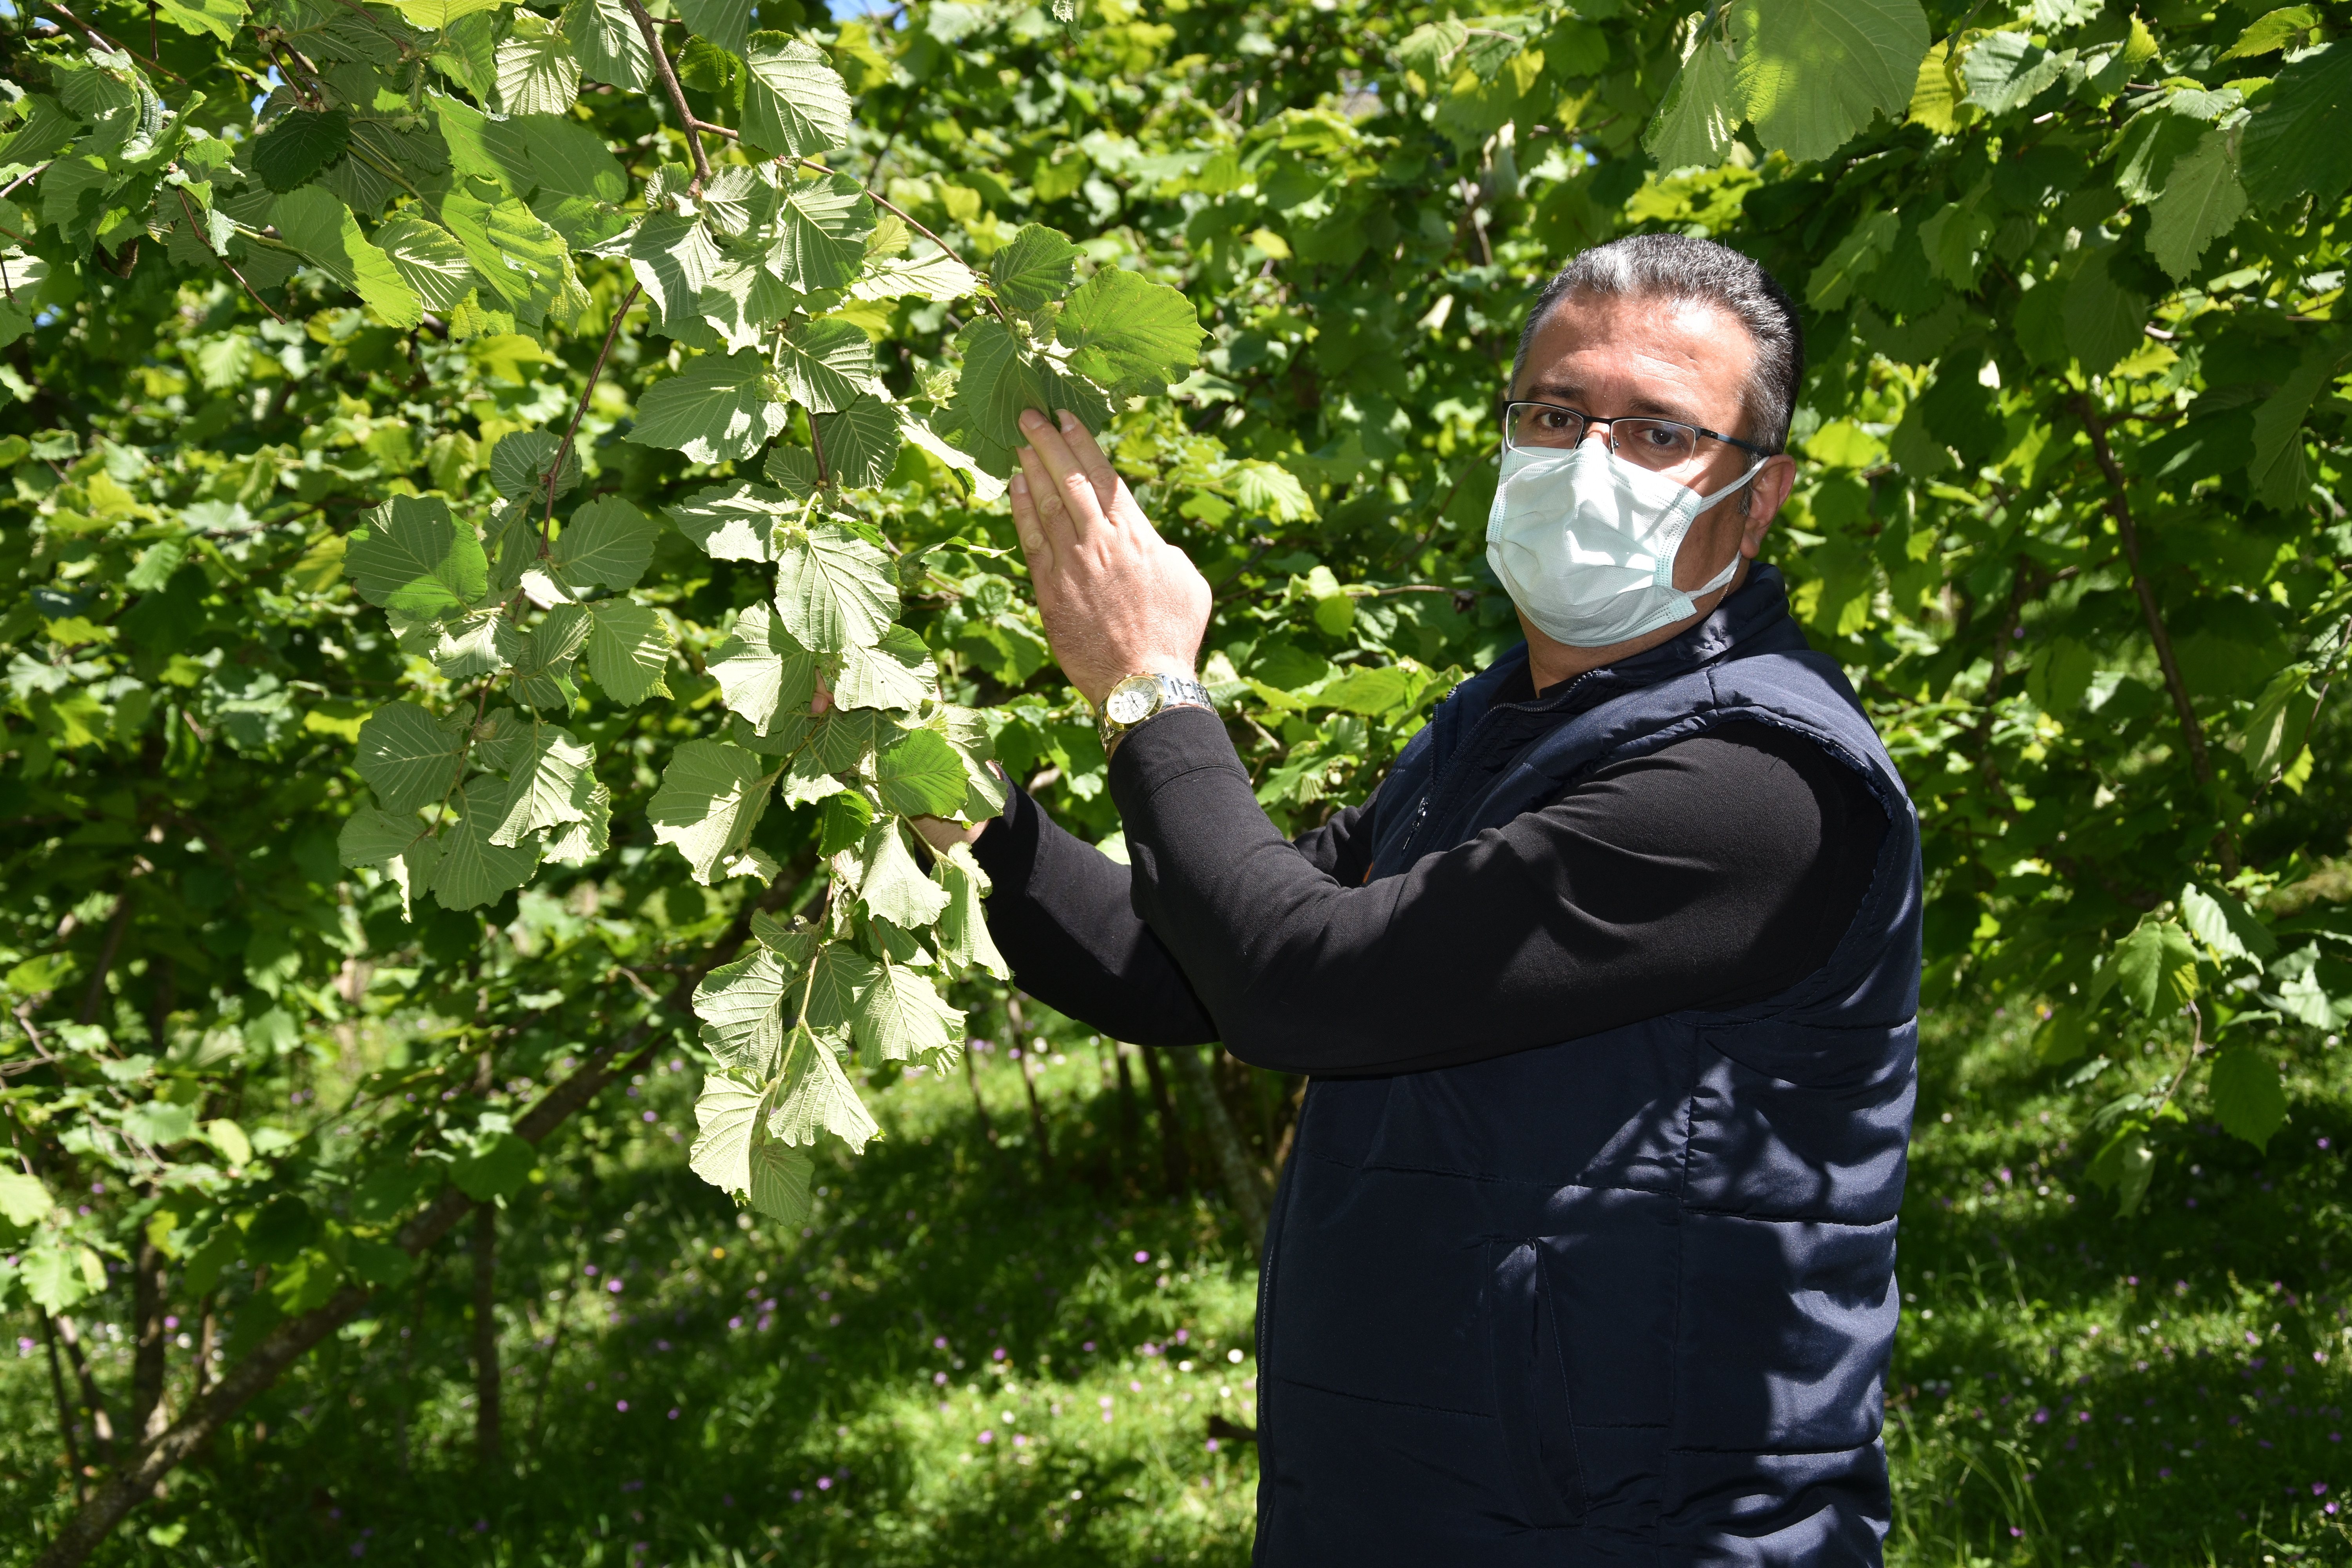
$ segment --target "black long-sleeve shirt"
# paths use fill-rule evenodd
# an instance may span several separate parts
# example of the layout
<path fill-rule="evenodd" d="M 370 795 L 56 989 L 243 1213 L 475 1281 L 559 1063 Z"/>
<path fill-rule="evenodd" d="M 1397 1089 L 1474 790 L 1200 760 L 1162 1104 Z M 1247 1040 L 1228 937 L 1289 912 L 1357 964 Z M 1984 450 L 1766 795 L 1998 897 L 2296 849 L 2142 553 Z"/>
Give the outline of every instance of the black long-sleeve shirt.
<path fill-rule="evenodd" d="M 1403 873 L 1367 883 L 1378 795 L 1292 842 L 1267 820 L 1220 720 L 1200 709 L 1174 709 L 1135 730 L 1113 755 L 1109 783 L 1124 817 L 1131 869 L 1065 832 L 1019 791 L 973 847 L 994 885 L 987 905 L 991 931 L 1024 990 L 1098 1030 L 1142 1045 L 1223 1042 L 1244 1061 L 1287 1071 L 1335 1076 L 1418 1070 L 1486 1059 L 1685 1008 L 1738 1005 L 1780 991 L 1824 962 L 1866 893 L 1887 819 L 1860 778 L 1810 742 L 1756 722 L 1733 722 L 1597 772 L 1550 805 L 1419 860 Z"/>

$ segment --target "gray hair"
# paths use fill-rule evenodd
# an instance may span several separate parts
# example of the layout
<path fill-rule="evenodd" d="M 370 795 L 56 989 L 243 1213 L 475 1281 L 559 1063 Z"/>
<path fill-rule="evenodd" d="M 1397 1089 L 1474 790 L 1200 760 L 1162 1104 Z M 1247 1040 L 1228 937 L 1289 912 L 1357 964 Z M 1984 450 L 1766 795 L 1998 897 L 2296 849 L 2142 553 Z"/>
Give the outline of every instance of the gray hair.
<path fill-rule="evenodd" d="M 1536 332 L 1561 300 L 1571 293 L 1715 305 L 1735 316 L 1745 328 L 1755 349 L 1741 397 L 1748 440 L 1775 452 L 1785 446 L 1804 363 L 1802 333 L 1795 305 L 1786 292 L 1755 260 L 1723 245 L 1678 234 L 1660 233 L 1632 236 L 1580 252 L 1549 281 L 1528 311 L 1511 374 L 1515 386 Z"/>

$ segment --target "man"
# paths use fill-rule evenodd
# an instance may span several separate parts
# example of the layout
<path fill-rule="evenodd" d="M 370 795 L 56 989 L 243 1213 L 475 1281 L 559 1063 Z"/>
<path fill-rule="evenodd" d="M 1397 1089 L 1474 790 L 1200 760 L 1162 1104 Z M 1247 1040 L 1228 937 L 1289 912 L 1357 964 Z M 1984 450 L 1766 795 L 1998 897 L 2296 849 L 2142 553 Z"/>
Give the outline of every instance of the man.
<path fill-rule="evenodd" d="M 1833 662 L 1809 651 L 1758 548 L 1796 475 L 1783 448 L 1802 360 L 1794 308 L 1754 262 L 1706 241 L 1653 235 L 1588 250 L 1555 278 L 1530 310 L 1513 378 L 1488 559 L 1517 605 L 1528 642 L 1449 696 L 1370 800 L 1292 843 L 1276 834 L 1192 671 L 1212 595 L 1197 570 L 1157 535 L 1082 427 L 1030 415 L 1011 502 L 1054 650 L 1072 682 L 1102 711 L 1132 872 L 1058 830 L 1024 797 L 978 835 L 992 932 L 1025 989 L 1108 1034 L 1152 1045 L 1222 1041 L 1244 1061 L 1313 1076 L 1265 1247 L 1260 1303 L 1261 1563 L 1876 1563 L 1889 1518 L 1881 1391 L 1897 1312 L 1892 1262 L 1914 1089 L 1920 878 L 1916 825 L 1900 781 Z"/>

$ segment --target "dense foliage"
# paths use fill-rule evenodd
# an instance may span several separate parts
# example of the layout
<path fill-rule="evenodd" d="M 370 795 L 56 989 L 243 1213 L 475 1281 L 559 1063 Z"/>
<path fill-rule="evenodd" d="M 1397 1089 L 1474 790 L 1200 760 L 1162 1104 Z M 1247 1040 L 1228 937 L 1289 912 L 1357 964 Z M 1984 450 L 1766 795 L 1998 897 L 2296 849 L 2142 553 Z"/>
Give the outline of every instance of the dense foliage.
<path fill-rule="evenodd" d="M 69 1559 L 292 1359 L 382 1300 L 468 1210 L 518 1194 L 604 1087 L 676 1040 L 709 1065 L 695 1169 L 779 1221 L 803 1208 L 816 1141 L 872 1134 L 857 1084 L 952 1061 L 965 1031 L 1023 1027 L 977 917 L 977 868 L 919 861 L 902 818 L 992 811 L 995 761 L 1087 837 L 1117 842 L 1091 721 L 1048 663 L 999 499 L 1021 406 L 1073 405 L 1220 595 L 1205 668 L 1274 816 L 1302 826 L 1368 789 L 1437 697 L 1517 636 L 1482 557 L 1500 391 L 1529 283 L 1581 244 L 1644 226 L 1712 235 L 1754 253 L 1800 296 L 1813 357 L 1795 433 L 1805 478 L 1770 545 L 1812 638 L 1849 666 L 1913 786 L 1927 835 L 1931 1002 L 1975 991 L 2047 1009 L 2041 1048 L 2096 1106 L 2090 1172 L 2134 1210 L 2193 1098 L 2256 1144 L 2288 1113 L 2278 1064 L 2332 1040 L 2352 1007 L 2335 849 L 2348 787 L 2326 699 L 2346 641 L 2342 282 L 2352 58 L 2341 5 L 2252 14 L 2044 0 L 2018 11 L 1875 0 L 1756 0 L 1696 16 L 1605 0 L 1461 15 L 1435 8 L 929 5 L 841 24 L 795 5 L 574 0 L 558 15 L 472 0 L 113 1 L 21 12 L 10 32 L 0 215 L 9 668 L 0 938 L 18 1032 L 0 1061 L 16 1171 L 0 1175 L 12 1280 L 47 1317 L 115 1290 L 141 1326 L 129 1454 L 58 1547 Z M 226 1324 L 224 1367 L 171 1373 L 166 1312 Z"/>

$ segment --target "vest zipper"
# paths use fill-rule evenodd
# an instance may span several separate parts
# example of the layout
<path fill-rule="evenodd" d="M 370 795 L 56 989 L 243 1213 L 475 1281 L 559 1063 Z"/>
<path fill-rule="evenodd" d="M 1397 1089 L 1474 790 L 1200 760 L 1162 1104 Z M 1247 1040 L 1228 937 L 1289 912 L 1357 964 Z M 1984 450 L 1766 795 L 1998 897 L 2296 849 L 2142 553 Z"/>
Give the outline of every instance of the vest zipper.
<path fill-rule="evenodd" d="M 1464 745 L 1448 763 L 1446 770 L 1433 778 L 1430 789 L 1423 794 L 1397 852 L 1399 868 L 1410 863 L 1408 857 L 1429 814 L 1430 806 L 1462 756 L 1473 750 L 1472 744 L 1495 714 L 1491 707 Z M 1596 668 L 1571 679 L 1556 700 L 1564 699 L 1601 671 Z"/>

